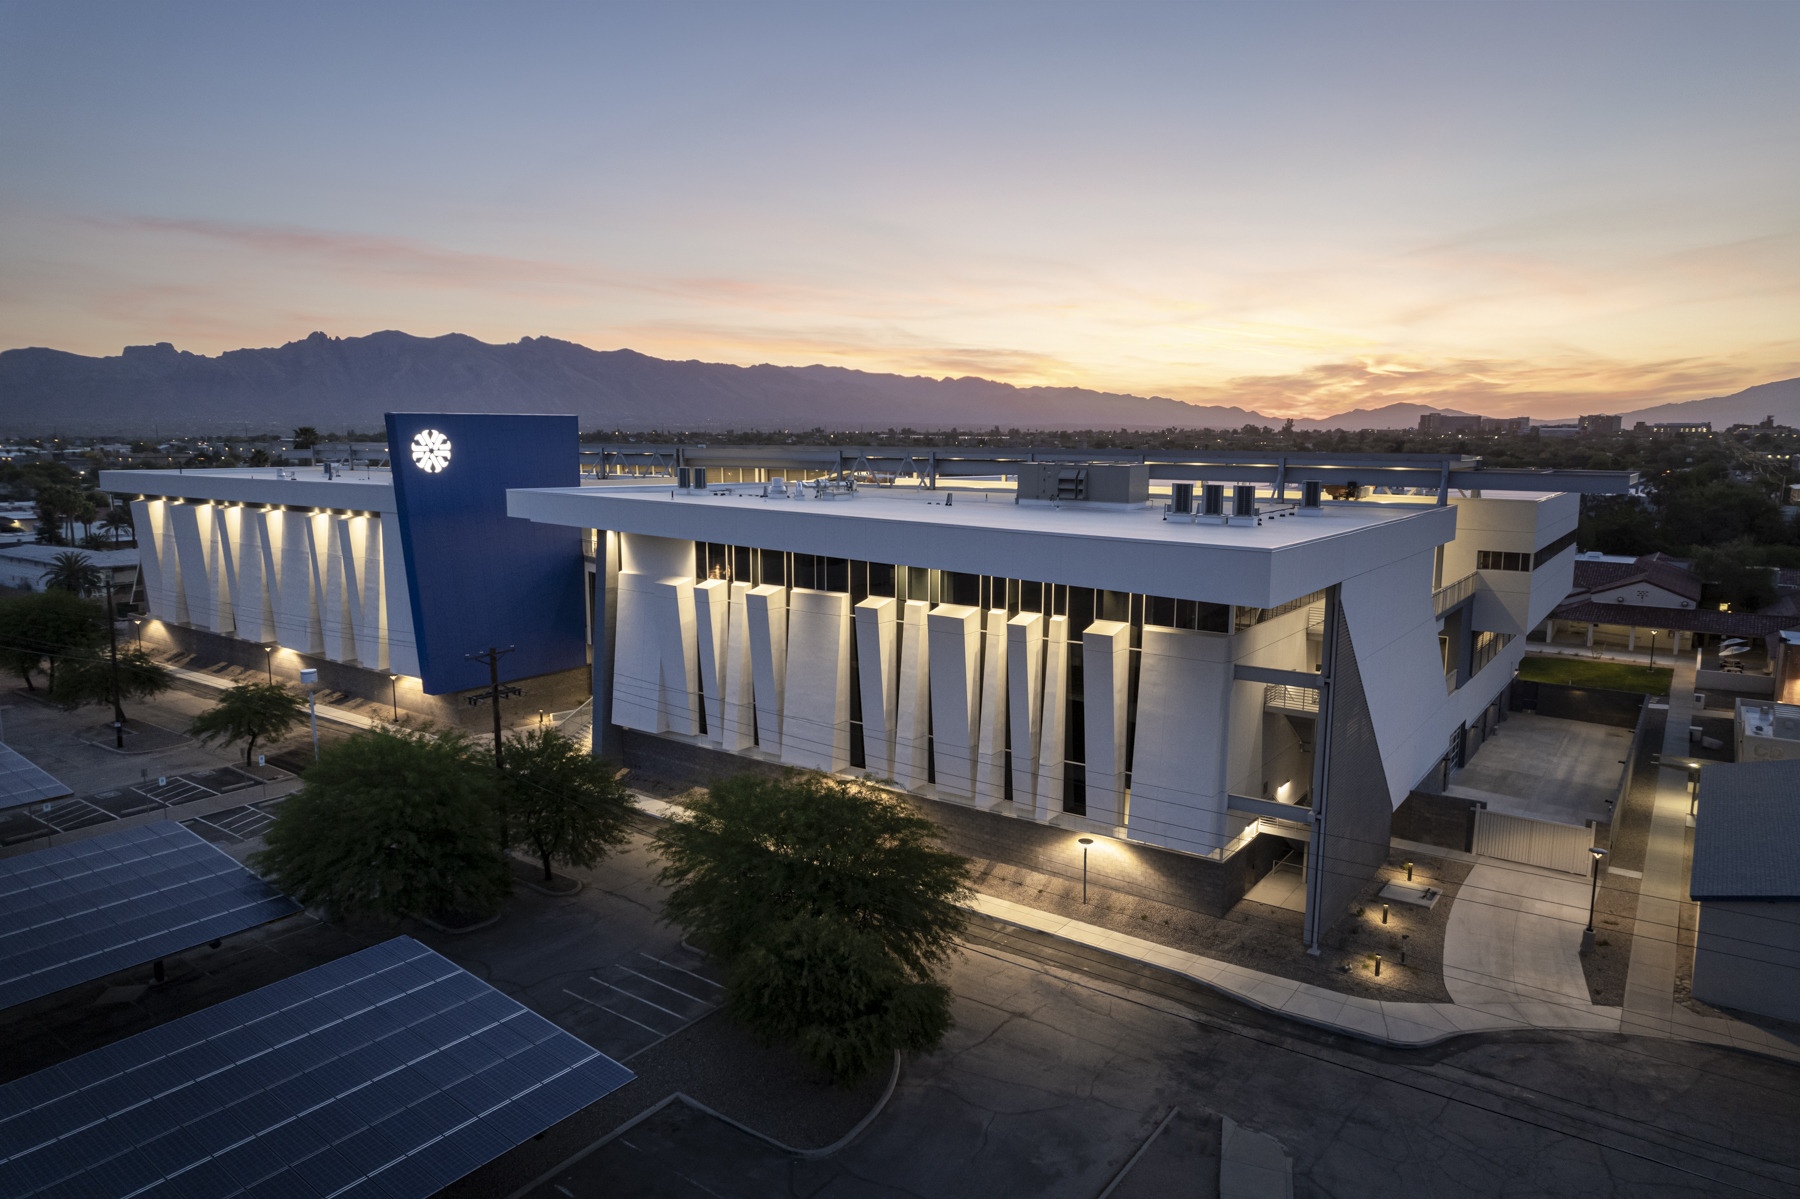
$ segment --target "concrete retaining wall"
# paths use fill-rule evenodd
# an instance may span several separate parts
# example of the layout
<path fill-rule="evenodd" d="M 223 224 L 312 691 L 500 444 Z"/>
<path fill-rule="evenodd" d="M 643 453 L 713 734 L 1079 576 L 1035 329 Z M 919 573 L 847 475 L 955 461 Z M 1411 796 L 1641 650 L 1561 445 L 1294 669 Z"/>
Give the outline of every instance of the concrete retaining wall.
<path fill-rule="evenodd" d="M 1392 821 L 1392 833 L 1394 837 L 1468 852 L 1471 846 L 1477 802 L 1463 798 L 1414 790 L 1395 812 Z"/>
<path fill-rule="evenodd" d="M 1516 679 L 1511 688 L 1510 708 L 1514 711 L 1534 712 L 1542 716 L 1582 721 L 1635 730 L 1646 696 L 1640 693 L 1577 687 Z"/>

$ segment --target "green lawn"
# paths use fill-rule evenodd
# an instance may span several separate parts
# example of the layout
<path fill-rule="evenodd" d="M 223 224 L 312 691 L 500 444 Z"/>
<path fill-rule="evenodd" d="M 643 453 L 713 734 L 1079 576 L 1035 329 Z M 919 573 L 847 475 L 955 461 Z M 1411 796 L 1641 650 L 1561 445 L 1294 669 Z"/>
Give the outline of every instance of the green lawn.
<path fill-rule="evenodd" d="M 1673 672 L 1670 668 L 1558 656 L 1526 656 L 1521 663 L 1518 676 L 1523 680 L 1667 696 Z"/>

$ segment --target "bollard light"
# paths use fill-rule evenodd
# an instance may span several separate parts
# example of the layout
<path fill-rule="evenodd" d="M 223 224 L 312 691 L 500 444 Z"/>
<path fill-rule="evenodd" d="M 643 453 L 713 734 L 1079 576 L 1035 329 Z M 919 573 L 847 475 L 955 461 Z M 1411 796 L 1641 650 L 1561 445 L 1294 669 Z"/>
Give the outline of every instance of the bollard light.
<path fill-rule="evenodd" d="M 1382 914 L 1381 923 L 1385 925 L 1389 923 L 1389 904 L 1385 903 L 1382 906 Z"/>
<path fill-rule="evenodd" d="M 1405 865 L 1407 881 L 1413 881 L 1414 863 L 1410 861 L 1403 864 Z"/>
<path fill-rule="evenodd" d="M 1381 973 L 1381 954 L 1374 954 L 1374 973 L 1377 978 Z"/>

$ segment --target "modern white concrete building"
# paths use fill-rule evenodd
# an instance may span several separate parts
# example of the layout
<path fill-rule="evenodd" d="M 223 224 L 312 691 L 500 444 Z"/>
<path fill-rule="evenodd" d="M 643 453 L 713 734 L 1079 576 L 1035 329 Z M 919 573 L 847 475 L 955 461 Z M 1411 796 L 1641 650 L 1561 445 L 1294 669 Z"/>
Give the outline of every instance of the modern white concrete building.
<path fill-rule="evenodd" d="M 703 778 L 740 768 L 806 767 L 882 780 L 933 808 L 966 850 L 1067 870 L 1077 835 L 1095 839 L 1095 869 L 1119 886 L 1223 913 L 1284 852 L 1306 854 L 1308 940 L 1333 924 L 1388 851 L 1392 811 L 1447 757 L 1460 763 L 1465 729 L 1492 727 L 1528 631 L 1569 591 L 1578 490 L 1623 491 L 1629 475 L 1490 471 L 1458 457 L 1159 458 L 1121 463 L 1052 452 L 815 450 L 786 447 L 600 447 L 597 478 L 583 478 L 569 419 L 390 414 L 389 444 L 426 440 L 392 470 L 103 471 L 101 485 L 133 499 L 153 640 L 238 665 L 321 666 L 327 684 L 445 719 L 460 719 L 476 650 L 513 647 L 503 678 L 526 680 L 522 711 L 572 709 L 591 693 L 596 752 Z"/>
<path fill-rule="evenodd" d="M 139 543 L 147 615 L 156 621 L 331 661 L 417 678 L 419 670 L 392 483 L 388 471 L 367 470 L 328 478 L 320 468 L 236 468 L 200 471 L 102 471 L 99 482 L 104 489 L 129 496 Z"/>
<path fill-rule="evenodd" d="M 875 487 L 825 482 L 512 490 L 512 516 L 596 531 L 595 722 L 604 749 L 641 762 L 681 755 L 727 771 L 723 756 L 869 776 L 918 796 L 1017 821 L 1014 835 L 1043 845 L 1045 828 L 1171 851 L 1214 880 L 1216 904 L 1227 908 L 1255 877 L 1235 860 L 1261 836 L 1284 838 L 1308 853 L 1308 938 L 1330 926 L 1388 851 L 1391 812 L 1459 743 L 1462 730 L 1501 700 L 1531 629 L 1569 590 L 1578 497 L 1570 493 L 1386 494 L 1354 502 L 1319 502 L 1318 487 L 1238 486 L 1226 467 L 1150 489 L 1143 466 L 1018 466 L 1022 482 Z"/>
<path fill-rule="evenodd" d="M 390 438 L 404 445 L 418 436 L 431 443 L 396 475 L 389 470 L 318 467 L 201 470 L 101 471 L 100 487 L 129 499 L 138 536 L 146 607 L 140 631 L 145 641 L 293 680 L 303 666 L 318 669 L 321 685 L 451 723 L 476 723 L 461 698 L 489 683 L 488 669 L 474 657 L 491 648 L 503 651 L 500 681 L 534 680 L 510 724 L 530 712 L 574 709 L 585 702 L 588 686 L 584 559 L 581 534 L 510 520 L 504 513 L 508 485 L 580 480 L 574 418 L 390 413 Z"/>

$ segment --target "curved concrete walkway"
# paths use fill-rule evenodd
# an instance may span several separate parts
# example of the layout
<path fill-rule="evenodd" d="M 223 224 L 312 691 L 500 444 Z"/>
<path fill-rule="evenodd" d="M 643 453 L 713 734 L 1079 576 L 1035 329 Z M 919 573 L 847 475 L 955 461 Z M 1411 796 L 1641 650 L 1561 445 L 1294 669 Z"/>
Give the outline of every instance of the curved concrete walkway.
<path fill-rule="evenodd" d="M 1543 1004 L 1592 1008 L 1578 950 L 1586 924 L 1590 882 L 1575 876 L 1521 864 L 1482 862 L 1471 868 L 1450 911 L 1445 937 L 1443 968 L 1445 985 L 1456 1004 L 1494 1009 L 1496 1005 Z M 1616 1028 L 1619 1008 L 1606 1008 L 1610 1014 Z"/>
<path fill-rule="evenodd" d="M 1588 883 L 1576 876 L 1442 850 L 1433 851 L 1476 862 L 1458 895 L 1446 932 L 1445 981 L 1454 1003 L 1424 1003 L 1375 1000 L 1334 991 L 1184 951 L 977 892 L 968 907 L 983 916 L 1176 972 L 1255 1008 L 1321 1028 L 1396 1047 L 1424 1047 L 1464 1033 L 1536 1029 L 1611 1032 L 1647 1031 L 1622 1021 L 1622 1008 L 1591 1004 L 1579 958 L 1579 943 L 1586 921 Z M 1692 1016 L 1661 1035 L 1730 1045 L 1800 1062 L 1800 1047 L 1738 1021 L 1714 1021 L 1718 1029 Z M 680 806 L 634 792 L 634 805 L 657 819 L 680 819 Z"/>
<path fill-rule="evenodd" d="M 1165 968 L 1268 1012 L 1381 1044 L 1403 1047 L 1426 1046 L 1468 1032 L 1540 1029 L 1618 1031 L 1620 1009 L 1573 1003 L 1512 995 L 1505 999 L 1466 1004 L 1397 1002 L 1351 996 L 1172 948 L 979 893 L 969 909 L 994 919 Z"/>

